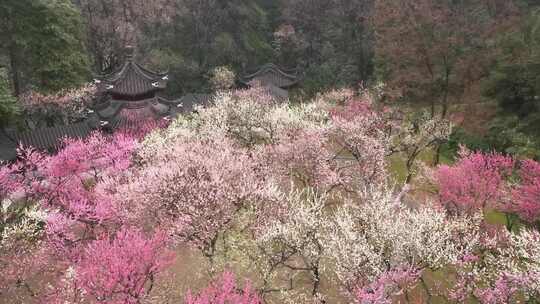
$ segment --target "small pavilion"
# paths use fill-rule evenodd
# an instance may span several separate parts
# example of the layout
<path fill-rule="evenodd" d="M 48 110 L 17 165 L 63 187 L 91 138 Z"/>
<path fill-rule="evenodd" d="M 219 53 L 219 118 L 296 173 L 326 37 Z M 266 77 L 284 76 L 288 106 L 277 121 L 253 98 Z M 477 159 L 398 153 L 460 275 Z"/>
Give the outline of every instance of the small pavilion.
<path fill-rule="evenodd" d="M 116 71 L 110 74 L 99 77 L 95 80 L 98 90 L 98 95 L 101 96 L 100 101 L 93 105 L 92 109 L 95 113 L 101 124 L 117 124 L 118 120 L 123 118 L 118 114 L 125 113 L 136 112 L 143 115 L 158 118 L 176 114 L 177 110 L 178 101 L 170 101 L 160 96 L 160 94 L 166 87 L 168 79 L 168 74 L 152 71 L 142 66 L 134 60 L 134 49 L 128 46 L 126 59 L 125 63 Z"/>
<path fill-rule="evenodd" d="M 268 63 L 260 67 L 253 72 L 245 75 L 240 78 L 240 83 L 248 87 L 258 85 L 264 88 L 270 95 L 275 97 L 280 100 L 286 100 L 289 96 L 288 90 L 298 85 L 300 78 L 297 73 L 297 69 L 284 69 L 272 63 Z"/>

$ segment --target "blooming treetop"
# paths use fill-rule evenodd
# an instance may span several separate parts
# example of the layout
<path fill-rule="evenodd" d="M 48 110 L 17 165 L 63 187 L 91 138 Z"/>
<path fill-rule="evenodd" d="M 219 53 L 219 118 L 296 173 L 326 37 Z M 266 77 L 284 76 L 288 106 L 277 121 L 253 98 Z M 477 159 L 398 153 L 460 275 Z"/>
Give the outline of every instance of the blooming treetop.
<path fill-rule="evenodd" d="M 192 295 L 190 291 L 185 299 L 185 304 L 226 304 L 230 303 L 239 304 L 260 304 L 262 303 L 257 293 L 253 290 L 251 285 L 248 280 L 243 289 L 239 289 L 236 284 L 235 279 L 233 274 L 229 272 L 225 272 L 224 274 L 209 286 L 201 291 L 196 295 Z"/>

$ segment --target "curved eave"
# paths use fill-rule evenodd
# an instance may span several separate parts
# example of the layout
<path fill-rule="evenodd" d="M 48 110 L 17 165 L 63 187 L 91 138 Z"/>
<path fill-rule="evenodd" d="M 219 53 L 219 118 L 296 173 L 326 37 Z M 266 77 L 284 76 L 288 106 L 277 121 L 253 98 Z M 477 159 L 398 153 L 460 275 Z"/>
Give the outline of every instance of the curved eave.
<path fill-rule="evenodd" d="M 127 61 L 119 71 L 100 78 L 98 89 L 101 92 L 108 93 L 120 96 L 133 97 L 146 95 L 166 88 L 168 77 L 167 73 L 158 73 L 145 68 L 138 64 L 132 61 Z"/>
<path fill-rule="evenodd" d="M 247 79 L 251 79 L 261 74 L 266 73 L 270 71 L 274 71 L 278 73 L 287 78 L 297 79 L 297 75 L 295 75 L 285 72 L 284 69 L 283 69 L 278 66 L 274 64 L 270 63 L 262 66 L 255 72 L 251 74 L 246 75 L 242 78 Z"/>
<path fill-rule="evenodd" d="M 124 101 L 112 100 L 107 107 L 96 112 L 97 115 L 101 120 L 105 120 L 109 121 L 113 119 L 124 109 L 132 110 L 137 109 L 149 108 L 154 114 L 158 116 L 162 116 L 166 115 L 170 112 L 171 108 L 177 105 L 180 101 L 170 101 L 163 98 L 157 97 L 152 98 L 138 101 Z"/>
<path fill-rule="evenodd" d="M 269 85 L 278 87 L 282 89 L 288 89 L 293 87 L 299 83 L 299 80 L 297 79 L 293 79 L 295 80 L 291 80 L 285 84 L 277 85 L 274 83 L 268 83 L 262 82 L 261 85 L 264 86 L 269 86 Z M 239 79 L 240 83 L 248 87 L 251 87 L 254 80 L 255 82 L 256 80 L 256 78 L 251 78 L 253 79 Z"/>

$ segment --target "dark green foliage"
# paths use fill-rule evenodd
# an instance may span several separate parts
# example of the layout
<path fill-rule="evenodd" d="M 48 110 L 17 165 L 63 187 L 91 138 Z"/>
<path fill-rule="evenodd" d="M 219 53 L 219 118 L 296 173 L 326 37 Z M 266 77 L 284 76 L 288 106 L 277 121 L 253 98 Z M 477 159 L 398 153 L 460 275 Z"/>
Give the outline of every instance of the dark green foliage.
<path fill-rule="evenodd" d="M 0 56 L 5 57 L 10 69 L 10 74 L 17 95 L 27 88 L 33 88 L 47 92 L 59 90 L 68 87 L 75 87 L 88 79 L 89 73 L 87 57 L 83 42 L 84 26 L 79 12 L 69 0 L 2 0 L 0 4 Z"/>
<path fill-rule="evenodd" d="M 303 89 L 311 94 L 337 86 L 355 86 L 370 79 L 373 68 L 373 34 L 372 29 L 368 21 L 371 15 L 373 7 L 373 0 L 341 0 L 335 1 L 313 0 L 292 0 L 280 2 L 282 15 L 280 27 L 276 28 L 275 32 L 282 35 L 276 37 L 276 61 L 286 67 L 299 67 L 304 73 Z"/>
<path fill-rule="evenodd" d="M 540 97 L 540 12 L 534 11 L 521 27 L 510 33 L 504 36 L 501 42 L 501 54 L 498 59 L 496 68 L 492 70 L 489 78 L 484 85 L 484 95 L 497 100 L 502 109 L 505 113 L 518 115 L 521 118 L 534 115 L 539 111 Z"/>
<path fill-rule="evenodd" d="M 492 122 L 490 132 L 493 146 L 504 152 L 538 158 L 540 154 L 540 145 L 539 141 L 540 135 L 540 12 L 536 9 L 524 20 L 519 28 L 503 36 L 501 40 L 501 53 L 497 61 L 495 68 L 491 71 L 489 79 L 484 83 L 483 90 L 484 95 L 497 101 L 500 108 L 497 118 Z"/>
<path fill-rule="evenodd" d="M 208 73 L 217 66 L 231 66 L 239 75 L 244 70 L 272 59 L 272 48 L 270 38 L 272 32 L 269 26 L 266 11 L 258 5 L 256 1 L 235 0 L 231 1 L 219 1 L 215 0 L 201 1 L 179 0 L 176 4 L 182 9 L 176 10 L 171 23 L 162 27 L 149 27 L 145 29 L 144 35 L 145 39 L 141 39 L 141 48 L 150 53 L 157 51 L 175 55 L 176 60 L 168 62 L 172 78 L 178 83 L 171 83 L 168 89 L 170 95 L 180 95 L 187 92 L 202 92 L 211 90 L 208 80 Z"/>
<path fill-rule="evenodd" d="M 368 21 L 372 0 L 341 0 L 332 2 L 317 0 L 273 1 L 262 0 L 252 1 L 241 0 L 225 1 L 210 0 L 206 1 L 175 0 L 176 9 L 172 15 L 172 23 L 148 26 L 143 29 L 142 38 L 138 39 L 138 48 L 142 54 L 150 54 L 156 51 L 175 55 L 176 60 L 167 66 L 171 69 L 171 78 L 179 82 L 170 86 L 169 94 L 176 95 L 191 91 L 210 91 L 207 75 L 209 71 L 218 66 L 230 66 L 237 75 L 241 75 L 263 64 L 273 62 L 285 68 L 299 68 L 305 76 L 302 87 L 309 94 L 337 86 L 353 86 L 369 79 L 372 69 L 372 53 L 373 37 Z M 282 36 L 284 29 L 293 29 L 293 33 Z"/>
<path fill-rule="evenodd" d="M 4 77 L 0 73 L 0 129 L 17 122 L 19 118 L 21 111 L 18 104 L 16 100 L 12 95 L 9 86 L 9 84 Z"/>
<path fill-rule="evenodd" d="M 536 159 L 540 159 L 540 138 L 535 134 L 538 134 L 538 125 L 540 122 L 538 115 L 531 115 L 526 119 L 521 119 L 514 115 L 499 115 L 490 125 L 490 129 L 488 135 L 488 139 L 491 146 L 498 151 L 522 157 L 526 157 Z"/>
<path fill-rule="evenodd" d="M 460 149 L 460 146 L 463 146 L 471 150 L 476 151 L 490 151 L 495 149 L 490 142 L 488 137 L 472 134 L 460 127 L 455 127 L 447 142 L 441 147 L 441 156 L 447 159 L 451 160 L 455 160 Z"/>

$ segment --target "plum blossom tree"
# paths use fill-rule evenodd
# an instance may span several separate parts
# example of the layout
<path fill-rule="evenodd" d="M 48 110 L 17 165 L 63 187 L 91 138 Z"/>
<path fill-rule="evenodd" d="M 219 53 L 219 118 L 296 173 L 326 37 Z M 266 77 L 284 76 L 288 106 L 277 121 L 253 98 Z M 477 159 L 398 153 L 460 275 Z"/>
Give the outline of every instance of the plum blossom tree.
<path fill-rule="evenodd" d="M 393 137 L 394 143 L 390 149 L 391 153 L 401 153 L 405 158 L 405 163 L 407 171 L 406 183 L 410 183 L 413 176 L 415 167 L 417 167 L 418 159 L 419 155 L 429 149 L 437 149 L 445 141 L 449 138 L 452 130 L 452 124 L 448 121 L 444 119 L 430 117 L 429 113 L 424 112 L 416 117 L 405 119 L 403 125 L 399 126 L 397 133 Z M 435 156 L 438 158 L 439 151 Z M 436 159 L 437 164 L 439 159 Z"/>
<path fill-rule="evenodd" d="M 282 199 L 286 200 L 287 207 L 282 214 L 271 221 L 263 223 L 257 241 L 264 252 L 268 277 L 264 281 L 263 292 L 276 289 L 268 285 L 271 277 L 277 272 L 284 269 L 294 272 L 304 271 L 309 273 L 312 281 L 311 296 L 318 296 L 320 290 L 321 278 L 323 267 L 322 261 L 324 257 L 324 237 L 327 217 L 324 212 L 327 201 L 327 196 L 316 193 L 312 188 L 301 191 L 294 191 Z"/>
<path fill-rule="evenodd" d="M 261 88 L 254 88 L 247 91 L 222 93 L 215 96 L 211 106 L 197 108 L 197 113 L 189 116 L 182 116 L 171 122 L 171 126 L 164 130 L 159 130 L 150 134 L 144 139 L 143 144 L 138 153 L 143 159 L 152 158 L 160 150 L 167 149 L 180 139 L 191 140 L 195 138 L 210 138 L 220 135 L 227 137 L 240 144 L 251 148 L 262 145 L 275 143 L 280 138 L 280 134 L 306 128 L 314 128 L 326 125 L 328 121 L 328 112 L 313 102 L 292 107 L 286 104 L 276 104 Z"/>
<path fill-rule="evenodd" d="M 233 142 L 225 138 L 215 138 L 190 141 L 179 140 L 168 148 L 159 152 L 152 162 L 133 172 L 128 182 L 114 189 L 117 199 L 125 204 L 126 216 L 132 220 L 161 225 L 179 241 L 184 241 L 202 250 L 209 257 L 213 256 L 219 234 L 228 228 L 239 211 L 258 200 L 264 186 L 258 173 L 257 165 L 245 150 L 234 147 Z"/>
<path fill-rule="evenodd" d="M 433 178 L 438 190 L 439 202 L 452 214 L 472 213 L 479 209 L 493 209 L 505 213 L 507 218 L 507 228 L 512 229 L 515 220 L 513 214 L 525 221 L 531 223 L 536 222 L 540 214 L 539 199 L 539 175 L 540 166 L 538 162 L 531 160 L 516 161 L 512 157 L 494 153 L 471 152 L 463 149 L 458 160 L 454 165 L 441 165 L 434 171 Z"/>
<path fill-rule="evenodd" d="M 44 272 L 47 268 L 47 261 L 41 258 L 42 256 L 40 241 L 43 237 L 44 231 L 43 227 L 48 215 L 36 205 L 23 204 L 19 202 L 7 199 L 2 202 L 0 213 L 0 266 L 3 270 L 3 278 L 0 284 L 0 293 L 11 296 L 15 298 L 19 298 L 20 294 L 17 289 L 21 288 L 31 296 L 35 296 L 36 290 L 25 280 L 29 278 L 39 277 L 39 270 Z M 23 301 L 24 299 L 17 299 Z"/>
<path fill-rule="evenodd" d="M 337 169 L 341 176 L 347 189 L 355 188 L 351 185 L 358 184 L 362 187 L 366 187 L 372 184 L 378 184 L 383 182 L 386 177 L 385 161 L 384 157 L 388 154 L 389 140 L 385 131 L 386 126 L 381 115 L 374 111 L 370 110 L 362 114 L 357 115 L 349 119 L 334 116 L 332 120 L 332 124 L 329 130 L 328 139 L 331 148 L 334 152 L 336 158 L 344 157 Z M 354 107 L 354 103 L 346 107 L 348 108 Z"/>
<path fill-rule="evenodd" d="M 213 69 L 211 72 L 210 84 L 213 89 L 217 91 L 226 90 L 231 89 L 234 85 L 236 77 L 235 73 L 225 66 L 221 66 Z"/>
<path fill-rule="evenodd" d="M 136 146 L 136 141 L 120 134 L 111 139 L 97 133 L 84 140 L 66 140 L 66 147 L 57 154 L 52 156 L 46 156 L 33 150 L 27 156 L 25 160 L 32 170 L 27 172 L 26 193 L 29 199 L 36 201 L 46 210 L 51 211 L 51 215 L 48 220 L 47 230 L 55 235 L 65 235 L 62 230 L 58 231 L 49 229 L 63 227 L 67 229 L 73 224 L 79 223 L 85 227 L 93 230 L 96 226 L 108 220 L 119 221 L 118 214 L 111 200 L 106 194 L 94 190 L 93 184 L 98 183 L 106 176 L 122 172 L 131 164 L 131 155 Z M 59 245 L 65 242 L 59 240 Z M 53 224 L 57 221 L 58 225 Z"/>
<path fill-rule="evenodd" d="M 279 144 L 266 147 L 266 154 L 263 158 L 269 171 L 280 184 L 285 187 L 292 181 L 299 184 L 299 187 L 312 187 L 318 189 L 324 189 L 324 191 L 329 191 L 341 184 L 340 175 L 338 174 L 335 161 L 333 161 L 335 154 L 327 148 L 327 140 L 324 134 L 324 129 L 309 129 L 305 130 L 301 130 L 280 140 Z"/>
<path fill-rule="evenodd" d="M 53 94 L 45 94 L 31 91 L 22 95 L 19 99 L 25 114 L 26 124 L 33 128 L 47 126 L 53 126 L 59 124 L 67 124 L 80 122 L 89 116 L 88 106 L 92 104 L 97 92 L 94 84 L 86 84 L 79 88 L 66 90 L 62 90 Z"/>
<path fill-rule="evenodd" d="M 435 179 L 436 183 L 439 187 L 439 198 L 442 205 L 452 214 L 458 214 L 471 212 L 488 207 L 493 208 L 499 208 L 508 190 L 505 180 L 512 172 L 514 165 L 514 160 L 510 157 L 495 153 L 487 154 L 462 150 L 458 161 L 452 166 L 442 165 L 437 168 L 435 174 Z"/>
<path fill-rule="evenodd" d="M 136 229 L 128 228 L 122 228 L 114 237 L 110 236 L 94 241 L 87 246 L 81 259 L 74 266 L 76 284 L 87 298 L 94 298 L 98 301 L 110 303 L 140 303 L 153 287 L 156 275 L 163 271 L 171 262 L 172 255 L 166 249 L 167 240 L 164 234 L 159 232 L 149 238 L 142 232 Z"/>
<path fill-rule="evenodd" d="M 516 234 L 499 228 L 493 235 L 482 238 L 473 254 L 466 255 L 459 263 L 457 270 L 458 280 L 449 297 L 456 302 L 462 302 L 469 298 L 476 298 L 482 303 L 488 304 L 497 303 L 511 303 L 522 297 L 529 299 L 536 299 L 539 295 L 539 288 L 538 281 L 540 272 L 538 256 L 540 252 L 538 242 L 540 238 L 539 232 L 525 229 Z"/>
<path fill-rule="evenodd" d="M 360 304 L 392 304 L 392 297 L 408 289 L 419 280 L 421 273 L 416 269 L 408 267 L 401 267 L 386 272 L 382 274 L 372 283 L 357 290 L 355 294 L 356 302 Z"/>
<path fill-rule="evenodd" d="M 412 210 L 402 204 L 389 188 L 371 189 L 365 191 L 361 196 L 362 203 L 348 203 L 338 209 L 331 220 L 329 229 L 333 232 L 325 243 L 328 249 L 327 254 L 335 266 L 335 273 L 345 287 L 352 292 L 373 283 L 385 273 L 392 271 L 404 265 L 420 272 L 426 269 L 439 269 L 457 262 L 459 257 L 472 250 L 478 241 L 481 217 L 472 217 L 448 219 L 445 214 L 430 207 L 424 207 L 417 210 Z"/>
<path fill-rule="evenodd" d="M 520 169 L 519 173 L 521 181 L 519 185 L 512 191 L 512 197 L 515 205 L 512 209 L 523 219 L 530 222 L 538 221 L 540 214 L 540 163 L 532 160 L 523 160 L 520 165 Z"/>
<path fill-rule="evenodd" d="M 375 109 L 372 103 L 371 97 L 366 94 L 357 99 L 349 91 L 328 93 L 321 97 L 321 107 L 329 107 L 330 117 L 328 123 L 300 129 L 285 129 L 281 132 L 276 144 L 267 147 L 268 159 L 268 165 L 276 175 L 286 179 L 291 178 L 302 185 L 324 190 L 328 192 L 337 189 L 349 192 L 355 192 L 356 188 L 381 182 L 386 178 L 385 159 L 389 145 L 389 138 L 385 131 L 388 126 L 385 121 L 383 114 Z M 336 102 L 340 106 L 333 105 L 332 102 Z"/>
<path fill-rule="evenodd" d="M 10 256 L 9 252 L 19 253 L 20 260 L 9 264 L 9 266 L 24 265 L 20 270 L 14 269 L 18 284 L 27 284 L 27 276 L 40 273 L 42 268 L 48 268 L 52 278 L 63 272 L 68 265 L 79 260 L 86 245 L 99 237 L 101 233 L 115 231 L 123 220 L 117 217 L 118 213 L 111 199 L 105 193 L 97 192 L 95 186 L 111 175 L 119 174 L 131 165 L 131 156 L 136 146 L 135 141 L 121 134 L 109 138 L 97 133 L 84 140 L 66 140 L 65 147 L 55 155 L 46 155 L 31 149 L 21 150 L 20 161 L 11 166 L 2 168 L 2 180 L 3 195 L 17 200 L 12 205 L 19 206 L 28 206 L 35 211 L 28 214 L 41 214 L 41 220 L 36 221 L 35 217 L 23 217 L 17 226 L 24 231 L 30 229 L 35 232 L 26 236 L 36 235 L 25 248 L 30 248 L 23 253 L 23 245 L 17 252 L 9 251 L 2 258 Z M 13 244 L 20 244 L 20 238 L 3 237 L 2 249 L 13 248 Z M 3 231 L 14 236 L 9 229 Z M 51 260 L 56 261 L 49 265 Z"/>
<path fill-rule="evenodd" d="M 220 132 L 246 146 L 251 147 L 259 143 L 263 143 L 272 142 L 276 134 L 276 125 L 272 122 L 270 114 L 277 101 L 261 87 L 255 87 L 248 90 L 242 90 L 226 93 L 217 96 L 214 102 L 215 106 L 200 112 L 199 119 L 201 123 L 200 131 L 202 135 L 207 134 L 213 134 Z"/>
<path fill-rule="evenodd" d="M 252 287 L 249 281 L 247 281 L 243 289 L 238 289 L 234 276 L 231 272 L 225 272 L 224 274 L 209 286 L 201 291 L 196 295 L 192 295 L 190 291 L 185 299 L 185 304 L 223 304 L 227 303 L 244 304 L 260 304 L 262 303 L 258 295 Z"/>

